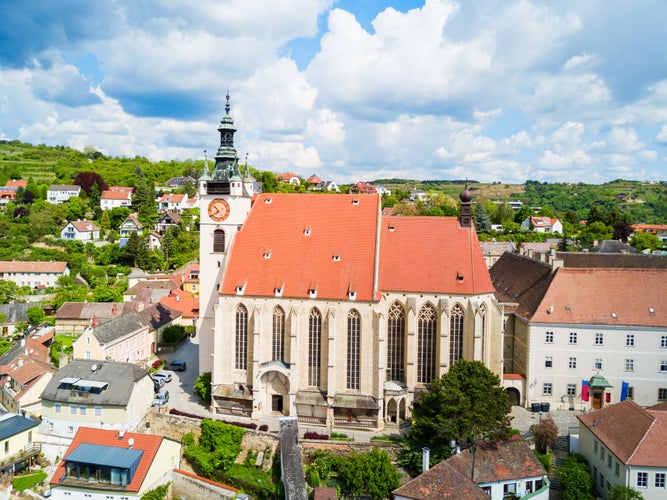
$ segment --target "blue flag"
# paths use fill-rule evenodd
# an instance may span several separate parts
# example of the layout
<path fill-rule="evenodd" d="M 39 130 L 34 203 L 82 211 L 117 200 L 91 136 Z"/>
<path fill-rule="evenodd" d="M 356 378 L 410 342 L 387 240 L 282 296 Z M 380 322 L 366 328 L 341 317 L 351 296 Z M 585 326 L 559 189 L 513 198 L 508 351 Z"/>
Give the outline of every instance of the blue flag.
<path fill-rule="evenodd" d="M 624 381 L 622 383 L 621 392 L 620 401 L 623 401 L 627 399 L 628 395 L 628 391 L 629 383 Z"/>

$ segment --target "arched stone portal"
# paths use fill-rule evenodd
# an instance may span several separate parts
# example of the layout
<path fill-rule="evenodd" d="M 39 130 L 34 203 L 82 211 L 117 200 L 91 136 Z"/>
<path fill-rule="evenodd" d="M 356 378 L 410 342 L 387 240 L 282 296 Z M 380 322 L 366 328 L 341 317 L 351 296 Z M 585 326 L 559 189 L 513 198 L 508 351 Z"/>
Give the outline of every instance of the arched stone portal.
<path fill-rule="evenodd" d="M 509 401 L 512 406 L 519 406 L 521 402 L 521 396 L 519 390 L 515 388 L 511 387 L 506 389 L 506 391 L 508 395 Z"/>
<path fill-rule="evenodd" d="M 264 404 L 265 414 L 279 414 L 285 416 L 289 416 L 290 412 L 289 403 L 289 381 L 287 377 L 278 371 L 270 371 L 261 376 L 261 380 L 262 384 L 265 388 L 266 399 Z"/>

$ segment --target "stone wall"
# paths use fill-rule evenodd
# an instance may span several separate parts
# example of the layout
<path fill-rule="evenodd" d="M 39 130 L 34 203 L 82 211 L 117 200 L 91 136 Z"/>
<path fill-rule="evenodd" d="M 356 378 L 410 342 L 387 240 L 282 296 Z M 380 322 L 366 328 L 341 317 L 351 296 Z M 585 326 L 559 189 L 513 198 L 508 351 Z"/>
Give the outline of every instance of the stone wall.
<path fill-rule="evenodd" d="M 212 498 L 219 499 L 223 499 L 227 498 L 240 500 L 249 498 L 246 494 L 240 493 L 238 489 L 223 485 L 180 469 L 176 469 L 173 473 L 172 478 L 172 489 L 171 498 L 201 499 Z"/>

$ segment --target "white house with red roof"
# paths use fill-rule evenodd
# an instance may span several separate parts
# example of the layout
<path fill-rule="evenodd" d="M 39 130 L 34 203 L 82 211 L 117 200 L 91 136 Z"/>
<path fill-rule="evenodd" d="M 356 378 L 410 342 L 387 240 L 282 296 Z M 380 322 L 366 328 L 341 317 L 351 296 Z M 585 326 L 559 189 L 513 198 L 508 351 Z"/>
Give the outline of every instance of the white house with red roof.
<path fill-rule="evenodd" d="M 587 459 L 596 492 L 600 497 L 607 498 L 608 490 L 615 486 L 631 487 L 639 492 L 644 500 L 661 500 L 667 497 L 667 455 L 663 449 L 667 440 L 667 412 L 664 406 L 644 409 L 633 401 L 627 400 L 579 417 L 578 451 Z"/>
<path fill-rule="evenodd" d="M 63 239 L 81 241 L 92 241 L 99 240 L 100 236 L 100 228 L 91 221 L 83 220 L 79 220 L 75 221 L 70 221 L 61 231 L 61 238 Z"/>
<path fill-rule="evenodd" d="M 293 173 L 280 173 L 276 175 L 276 177 L 280 182 L 282 182 L 294 185 L 299 185 L 301 181 L 297 174 Z"/>
<path fill-rule="evenodd" d="M 132 195 L 134 188 L 118 186 L 114 186 L 102 192 L 100 199 L 100 206 L 102 210 L 108 210 L 119 207 L 124 207 L 131 208 L 132 204 Z"/>
<path fill-rule="evenodd" d="M 371 194 L 377 194 L 377 189 L 372 184 L 365 182 L 361 181 L 354 184 L 350 187 L 350 193 Z"/>
<path fill-rule="evenodd" d="M 50 480 L 52 499 L 83 499 L 92 498 L 124 500 L 130 498 L 140 498 L 148 492 L 169 482 L 172 476 L 172 471 L 179 466 L 181 451 L 181 444 L 164 436 L 80 427 Z"/>
<path fill-rule="evenodd" d="M 515 378 L 508 389 L 515 404 L 529 405 L 546 402 L 555 408 L 581 410 L 596 409 L 630 398 L 643 407 L 667 401 L 667 310 L 665 306 L 667 294 L 667 268 L 649 268 L 593 267 L 593 259 L 587 267 L 570 267 L 561 258 L 549 263 L 510 253 L 504 253 L 490 270 L 498 301 L 504 304 L 506 319 L 504 347 L 504 373 L 519 375 L 523 381 L 520 385 Z M 645 266 L 653 265 L 649 257 L 637 256 L 645 259 Z M 592 253 L 590 259 L 598 258 Z"/>
<path fill-rule="evenodd" d="M 42 287 L 52 287 L 56 286 L 58 278 L 62 276 L 68 276 L 70 272 L 67 262 L 47 261 L 0 261 L 0 280 L 7 280 L 15 282 L 19 286 L 29 286 L 33 288 Z"/>
<path fill-rule="evenodd" d="M 379 195 L 261 194 L 255 198 L 236 169 L 233 142 L 225 140 L 226 130 L 221 126 L 221 151 L 212 174 L 200 177 L 201 217 L 201 263 L 200 328 L 200 372 L 212 371 L 212 411 L 252 416 L 281 415 L 297 416 L 300 421 L 321 426 L 383 428 L 386 423 L 395 425 L 409 416 L 415 395 L 459 359 L 480 360 L 496 373 L 501 374 L 502 316 L 471 219 L 469 191 L 465 191 L 461 220 L 453 217 L 381 217 Z"/>
<path fill-rule="evenodd" d="M 164 212 L 171 211 L 175 213 L 181 213 L 184 209 L 188 208 L 188 194 L 176 194 L 166 193 L 161 196 L 157 201 L 158 207 L 158 212 L 162 213 Z"/>
<path fill-rule="evenodd" d="M 563 227 L 559 219 L 545 216 L 528 216 L 521 224 L 521 229 L 544 233 L 562 233 Z"/>
<path fill-rule="evenodd" d="M 47 202 L 54 204 L 61 204 L 67 202 L 70 198 L 79 196 L 81 191 L 81 186 L 77 185 L 51 185 L 47 192 Z"/>

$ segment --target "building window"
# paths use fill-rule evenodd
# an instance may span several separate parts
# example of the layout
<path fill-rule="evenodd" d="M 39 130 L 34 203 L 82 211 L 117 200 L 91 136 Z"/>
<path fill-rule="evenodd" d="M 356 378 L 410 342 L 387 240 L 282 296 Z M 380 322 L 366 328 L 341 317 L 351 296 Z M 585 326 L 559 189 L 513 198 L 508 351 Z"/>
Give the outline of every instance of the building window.
<path fill-rule="evenodd" d="M 320 366 L 321 360 L 320 356 L 321 334 L 321 314 L 317 309 L 313 308 L 311 311 L 309 319 L 309 343 L 308 378 L 308 385 L 314 387 L 318 387 L 320 383 Z"/>
<path fill-rule="evenodd" d="M 94 410 L 95 416 L 102 416 L 102 407 L 100 406 L 96 406 Z"/>
<path fill-rule="evenodd" d="M 554 339 L 554 335 L 552 331 L 546 331 L 545 334 L 545 343 L 553 343 Z"/>
<path fill-rule="evenodd" d="M 553 361 L 551 356 L 546 356 L 545 358 L 545 362 L 544 364 L 545 368 L 552 368 L 553 364 Z"/>
<path fill-rule="evenodd" d="M 626 337 L 626 346 L 631 347 L 633 347 L 635 344 L 635 338 L 634 334 L 627 334 Z"/>
<path fill-rule="evenodd" d="M 55 413 L 61 413 L 61 403 L 55 403 L 54 407 L 55 409 Z"/>
<path fill-rule="evenodd" d="M 569 343 L 572 344 L 577 344 L 577 332 L 570 332 L 569 337 Z"/>
<path fill-rule="evenodd" d="M 544 383 L 543 386 L 543 395 L 552 395 L 552 383 Z"/>
<path fill-rule="evenodd" d="M 568 366 L 571 369 L 576 369 L 577 363 L 576 357 L 569 357 Z"/>
<path fill-rule="evenodd" d="M 596 333 L 595 336 L 595 345 L 603 345 L 604 343 L 604 338 L 603 333 Z"/>
<path fill-rule="evenodd" d="M 80 405 L 79 410 L 80 415 L 86 415 L 87 407 L 85 406 L 81 406 Z"/>
<path fill-rule="evenodd" d="M 351 310 L 348 315 L 347 336 L 347 389 L 355 390 L 359 389 L 360 348 L 360 314 L 355 310 Z"/>
<path fill-rule="evenodd" d="M 662 337 L 661 335 L 660 347 L 663 348 L 667 348 L 667 335 L 663 335 Z"/>
<path fill-rule="evenodd" d="M 594 442 L 593 451 L 594 455 L 597 455 L 598 453 L 598 442 L 596 439 Z"/>
<path fill-rule="evenodd" d="M 594 369 L 598 370 L 602 370 L 603 368 L 603 363 L 601 358 L 596 358 L 594 364 Z"/>
<path fill-rule="evenodd" d="M 6 455 L 9 451 L 9 441 L 7 441 L 9 440 L 5 441 L 5 453 Z"/>
<path fill-rule="evenodd" d="M 248 315 L 247 310 L 244 305 L 240 304 L 236 307 L 236 327 L 235 338 L 236 344 L 235 369 L 242 370 L 247 370 L 247 354 L 248 332 Z"/>
<path fill-rule="evenodd" d="M 620 465 L 618 461 L 615 461 L 614 468 L 614 473 L 616 477 L 619 477 L 620 475 Z"/>
<path fill-rule="evenodd" d="M 637 479 L 636 486 L 639 488 L 646 488 L 648 483 L 648 473 L 646 472 L 638 472 L 637 475 Z"/>
<path fill-rule="evenodd" d="M 216 229 L 213 233 L 213 252 L 221 253 L 225 252 L 225 232 L 220 229 Z"/>
<path fill-rule="evenodd" d="M 612 455 L 613 454 L 609 453 L 607 455 L 607 466 L 611 471 L 612 463 Z"/>
<path fill-rule="evenodd" d="M 604 463 L 605 457 L 605 448 L 602 448 L 601 450 L 600 459 L 602 463 Z"/>
<path fill-rule="evenodd" d="M 667 400 L 667 388 L 659 388 L 658 391 L 658 400 L 663 401 Z"/>
<path fill-rule="evenodd" d="M 70 405 L 71 414 L 73 415 L 77 414 L 77 405 Z"/>
<path fill-rule="evenodd" d="M 655 476 L 654 487 L 657 488 L 664 489 L 665 487 L 665 473 L 656 473 Z"/>
<path fill-rule="evenodd" d="M 628 386 L 628 396 L 626 396 L 630 399 L 634 399 L 634 387 L 632 386 Z"/>
<path fill-rule="evenodd" d="M 272 356 L 272 360 L 285 361 L 284 354 L 284 345 L 285 323 L 285 315 L 283 309 L 279 306 L 275 306 L 273 310 L 273 329 Z"/>
<path fill-rule="evenodd" d="M 570 397 L 576 396 L 576 384 L 567 384 L 567 396 L 572 396 Z"/>
<path fill-rule="evenodd" d="M 634 360 L 632 359 L 626 359 L 625 362 L 625 371 L 632 372 L 630 371 L 634 371 Z"/>
<path fill-rule="evenodd" d="M 432 305 L 427 304 L 420 310 L 418 318 L 417 375 L 417 383 L 427 384 L 431 382 L 435 376 L 436 346 L 436 335 L 437 325 L 435 309 Z"/>
<path fill-rule="evenodd" d="M 399 302 L 394 302 L 389 309 L 388 315 L 387 350 L 387 380 L 392 380 L 401 382 L 405 382 L 405 315 L 403 306 Z"/>
<path fill-rule="evenodd" d="M 451 366 L 462 358 L 463 342 L 464 314 L 463 308 L 458 303 L 453 309 L 451 313 L 450 324 L 450 353 L 449 366 Z M 434 351 L 435 349 L 435 342 L 434 344 Z"/>
<path fill-rule="evenodd" d="M 667 361 L 663 360 L 661 360 L 660 365 L 660 372 L 663 373 L 667 373 Z"/>
<path fill-rule="evenodd" d="M 505 495 L 512 495 L 516 494 L 516 483 L 507 483 L 503 485 L 504 496 Z"/>

